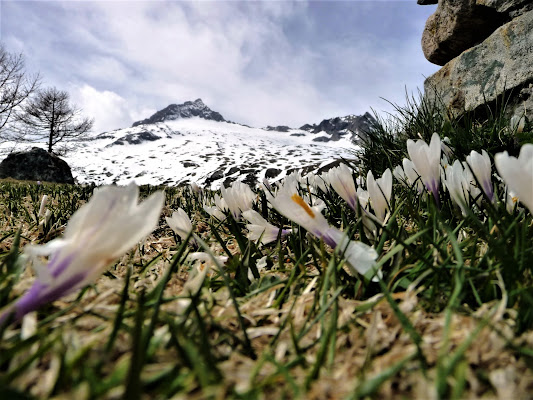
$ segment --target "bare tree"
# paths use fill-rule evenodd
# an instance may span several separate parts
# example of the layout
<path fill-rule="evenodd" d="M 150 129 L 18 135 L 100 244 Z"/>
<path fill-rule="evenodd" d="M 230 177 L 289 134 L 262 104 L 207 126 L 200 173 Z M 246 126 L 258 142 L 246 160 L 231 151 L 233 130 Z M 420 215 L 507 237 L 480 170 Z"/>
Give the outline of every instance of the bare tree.
<path fill-rule="evenodd" d="M 39 86 L 40 80 L 38 75 L 31 77 L 25 72 L 24 58 L 22 54 L 13 54 L 6 51 L 4 47 L 0 44 L 0 134 L 6 140 L 4 132 L 10 122 L 12 122 L 16 111 L 23 103 Z"/>
<path fill-rule="evenodd" d="M 69 93 L 54 88 L 40 90 L 22 106 L 22 112 L 18 115 L 17 120 L 20 126 L 19 129 L 24 131 L 26 135 L 26 140 L 37 141 L 46 141 L 48 145 L 48 152 L 52 153 L 54 146 L 61 142 L 65 142 L 84 135 L 90 131 L 94 123 L 93 119 L 85 118 L 81 116 L 81 110 L 69 104 Z"/>

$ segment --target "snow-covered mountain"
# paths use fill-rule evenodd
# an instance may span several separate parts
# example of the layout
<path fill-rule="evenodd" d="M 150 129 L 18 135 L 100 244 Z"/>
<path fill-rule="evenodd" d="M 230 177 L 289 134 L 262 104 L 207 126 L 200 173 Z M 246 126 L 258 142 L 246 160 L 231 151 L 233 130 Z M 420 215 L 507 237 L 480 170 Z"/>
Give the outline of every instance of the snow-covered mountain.
<path fill-rule="evenodd" d="M 235 180 L 242 180 L 250 183 L 262 181 L 265 177 L 272 181 L 280 179 L 293 170 L 317 171 L 341 159 L 353 159 L 358 148 L 351 139 L 352 133 L 340 119 L 337 123 L 342 129 L 334 131 L 331 123 L 322 122 L 318 125 L 308 125 L 306 129 L 294 129 L 284 126 L 261 128 L 254 128 L 226 121 L 220 114 L 209 109 L 200 99 L 179 105 L 173 104 L 144 120 L 135 123 L 131 127 L 103 133 L 78 143 L 77 149 L 63 157 L 71 167 L 75 179 L 80 183 L 107 184 L 111 183 L 124 184 L 134 181 L 138 184 L 166 184 L 171 185 L 194 182 L 215 188 Z M 369 122 L 366 116 L 359 117 L 349 116 L 343 120 L 357 120 L 360 125 Z M 329 131 L 317 129 L 322 125 L 329 127 Z"/>

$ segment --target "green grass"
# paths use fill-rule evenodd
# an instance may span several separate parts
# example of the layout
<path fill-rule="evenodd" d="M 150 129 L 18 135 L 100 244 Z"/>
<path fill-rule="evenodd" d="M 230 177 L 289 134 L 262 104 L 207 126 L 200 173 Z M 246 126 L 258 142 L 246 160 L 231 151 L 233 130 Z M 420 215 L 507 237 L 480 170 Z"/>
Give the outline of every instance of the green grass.
<path fill-rule="evenodd" d="M 274 225 L 297 228 L 291 234 L 265 246 L 247 240 L 245 223 L 229 216 L 223 223 L 209 217 L 202 204 L 212 201 L 213 193 L 194 194 L 189 188 L 166 187 L 165 217 L 181 206 L 194 221 L 193 235 L 183 241 L 166 224 L 163 217 L 153 234 L 109 267 L 108 271 L 93 285 L 46 306 L 25 318 L 24 323 L 14 322 L 0 327 L 0 398 L 140 398 L 232 398 L 241 399 L 317 398 L 459 398 L 503 395 L 507 389 L 518 398 L 531 393 L 533 351 L 533 220 L 530 211 L 521 207 L 509 214 L 501 200 L 504 195 L 495 180 L 499 201 L 493 204 L 484 199 L 464 217 L 443 190 L 438 208 L 432 198 L 394 182 L 391 217 L 372 239 L 366 237 L 361 218 L 332 191 L 310 194 L 325 201 L 324 214 L 330 224 L 375 247 L 384 279 L 376 283 L 348 273 L 340 256 L 267 205 L 265 196 L 258 191 L 254 207 Z M 72 214 L 91 197 L 92 187 L 0 181 L 0 309 L 16 299 L 28 288 L 33 278 L 21 253 L 28 243 L 44 243 L 59 236 Z M 427 140 L 434 131 L 449 137 L 456 158 L 462 160 L 471 150 L 485 149 L 492 155 L 505 149 L 516 155 L 519 145 L 529 140 L 529 127 L 519 136 L 507 129 L 503 115 L 479 122 L 472 115 L 452 123 L 429 107 L 413 101 L 401 109 L 396 120 L 378 121 L 362 150 L 360 171 L 372 170 L 377 175 L 397 165 L 406 157 L 405 140 L 419 136 Z M 186 257 L 197 250 L 229 258 L 222 268 L 211 270 L 199 291 L 185 297 L 183 287 L 197 266 Z M 48 223 L 39 225 L 38 208 L 43 194 L 50 196 Z M 142 197 L 162 188 L 142 187 Z M 300 194 L 308 194 L 308 185 L 300 186 Z M 268 266 L 259 272 L 259 260 Z"/>

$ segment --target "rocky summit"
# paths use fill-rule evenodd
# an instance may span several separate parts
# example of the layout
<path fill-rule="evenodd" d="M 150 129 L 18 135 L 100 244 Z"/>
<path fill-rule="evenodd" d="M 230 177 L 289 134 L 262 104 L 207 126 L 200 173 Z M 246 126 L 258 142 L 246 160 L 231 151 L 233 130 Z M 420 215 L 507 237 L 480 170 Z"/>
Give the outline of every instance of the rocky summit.
<path fill-rule="evenodd" d="M 157 112 L 150 117 L 141 121 L 134 122 L 132 126 L 133 127 L 144 124 L 153 124 L 159 122 L 174 120 L 181 118 L 186 118 L 197 117 L 208 120 L 219 121 L 225 121 L 225 120 L 220 113 L 213 111 L 202 102 L 201 98 L 194 101 L 187 101 L 182 104 L 172 104 L 165 108 Z"/>

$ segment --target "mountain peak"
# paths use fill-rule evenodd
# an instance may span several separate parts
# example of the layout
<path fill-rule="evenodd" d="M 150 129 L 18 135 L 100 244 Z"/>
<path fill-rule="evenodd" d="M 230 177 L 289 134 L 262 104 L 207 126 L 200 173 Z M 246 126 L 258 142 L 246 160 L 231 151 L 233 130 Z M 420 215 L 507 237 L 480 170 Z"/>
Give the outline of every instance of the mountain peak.
<path fill-rule="evenodd" d="M 203 102 L 201 98 L 199 98 L 194 101 L 187 101 L 182 104 L 172 104 L 163 109 L 158 111 L 148 118 L 140 121 L 134 122 L 132 126 L 133 127 L 144 124 L 154 124 L 154 123 L 185 118 L 199 117 L 207 120 L 211 120 L 223 122 L 225 121 L 221 114 L 212 110 Z"/>

